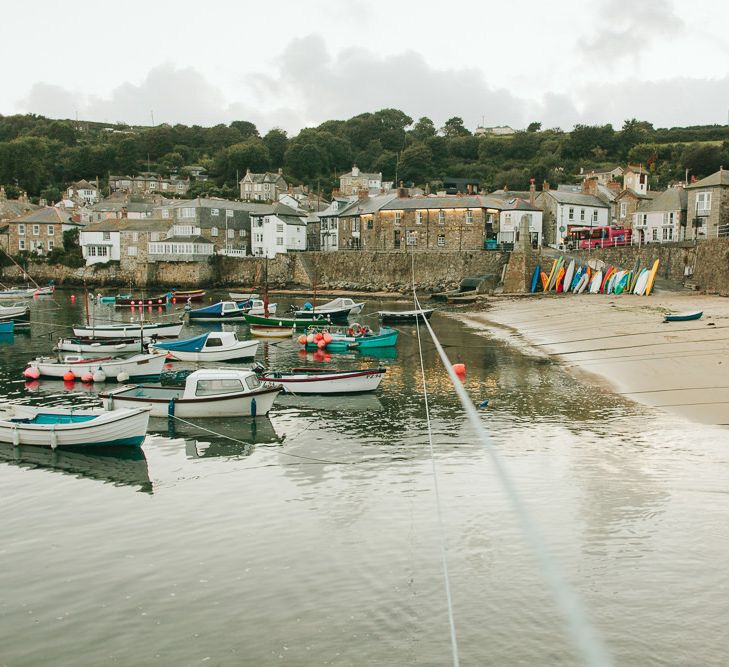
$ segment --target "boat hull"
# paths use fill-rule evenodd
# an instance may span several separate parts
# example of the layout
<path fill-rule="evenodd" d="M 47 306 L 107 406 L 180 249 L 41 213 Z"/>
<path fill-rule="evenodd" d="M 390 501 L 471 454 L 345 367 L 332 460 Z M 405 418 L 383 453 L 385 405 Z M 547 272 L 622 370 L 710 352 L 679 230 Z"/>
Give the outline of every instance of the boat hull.
<path fill-rule="evenodd" d="M 433 309 L 425 309 L 421 311 L 416 310 L 408 311 L 378 311 L 378 315 L 383 323 L 389 323 L 393 324 L 402 323 L 409 323 L 414 322 L 419 318 L 423 318 L 430 320 L 434 311 Z"/>
<path fill-rule="evenodd" d="M 290 373 L 268 373 L 261 376 L 262 380 L 279 383 L 283 386 L 285 391 L 296 395 L 305 394 L 345 394 L 362 393 L 374 391 L 378 388 L 386 371 L 385 367 L 361 371 L 322 373 L 298 373 L 294 370 Z"/>
<path fill-rule="evenodd" d="M 250 325 L 257 325 L 271 328 L 274 327 L 280 327 L 289 329 L 293 328 L 298 331 L 303 331 L 309 327 L 316 324 L 327 324 L 329 320 L 323 319 L 306 319 L 280 318 L 263 317 L 255 315 L 245 314 L 244 319 Z"/>
<path fill-rule="evenodd" d="M 172 291 L 172 298 L 179 302 L 198 302 L 203 301 L 205 296 L 206 296 L 206 292 L 202 290 L 191 290 L 189 291 Z"/>
<path fill-rule="evenodd" d="M 4 419 L 0 421 L 0 442 L 17 445 L 41 446 L 54 448 L 59 447 L 78 447 L 121 446 L 140 447 L 146 435 L 150 411 L 145 409 L 132 409 L 113 413 L 98 411 L 76 411 L 75 414 L 92 413 L 96 414 L 94 419 L 80 423 L 62 424 L 45 424 L 19 423 Z M 16 411 L 17 416 L 31 416 L 38 413 L 55 415 L 68 414 L 69 410 L 42 408 L 28 408 L 24 406 Z"/>
<path fill-rule="evenodd" d="M 114 303 L 115 307 L 126 307 L 149 306 L 168 305 L 170 301 L 167 294 L 148 297 L 116 297 Z"/>
<path fill-rule="evenodd" d="M 257 325 L 249 325 L 251 335 L 258 338 L 281 339 L 291 338 L 295 332 L 293 328 L 289 329 L 282 327 L 269 327 Z"/>
<path fill-rule="evenodd" d="M 199 351 L 169 350 L 162 348 L 151 346 L 151 351 L 167 354 L 168 358 L 179 361 L 206 362 L 225 361 L 255 357 L 258 346 L 258 341 L 239 341 L 234 347 L 223 349 L 203 349 Z"/>
<path fill-rule="evenodd" d="M 93 360 L 74 362 L 61 362 L 41 359 L 29 362 L 28 366 L 37 369 L 42 377 L 63 378 L 70 370 L 77 379 L 87 373 L 93 373 L 100 369 L 112 382 L 121 373 L 126 373 L 131 378 L 157 377 L 161 374 L 167 356 L 163 354 L 156 355 L 137 355 L 128 359 L 116 360 Z"/>
<path fill-rule="evenodd" d="M 166 324 L 150 323 L 140 327 L 139 322 L 119 325 L 110 325 L 95 327 L 73 327 L 74 336 L 81 338 L 133 338 L 137 339 L 143 336 L 150 336 L 155 335 L 159 337 L 178 337 L 182 329 L 183 323 Z"/>
<path fill-rule="evenodd" d="M 679 314 L 670 314 L 665 316 L 664 321 L 667 322 L 671 322 L 692 321 L 700 319 L 703 315 L 703 311 L 696 312 Z"/>
<path fill-rule="evenodd" d="M 115 354 L 141 353 L 140 344 L 140 339 L 115 342 L 114 339 L 108 339 L 108 342 L 85 342 L 80 340 L 66 339 L 60 339 L 56 347 L 59 351 L 72 352 L 82 354 L 110 353 Z M 145 337 L 144 344 L 147 345 L 151 342 L 151 339 Z"/>
<path fill-rule="evenodd" d="M 139 386 L 137 387 L 123 387 L 118 390 L 102 394 L 107 410 L 115 411 L 123 408 L 136 407 L 149 408 L 152 417 L 166 417 L 175 416 L 184 419 L 195 418 L 265 416 L 270 410 L 276 397 L 280 393 L 281 387 L 266 388 L 253 392 L 241 394 L 198 397 L 193 399 L 182 399 L 182 388 L 150 387 Z"/>
<path fill-rule="evenodd" d="M 30 308 L 26 305 L 22 306 L 18 306 L 0 307 L 0 321 L 14 321 L 17 323 L 27 323 L 30 319 Z"/>

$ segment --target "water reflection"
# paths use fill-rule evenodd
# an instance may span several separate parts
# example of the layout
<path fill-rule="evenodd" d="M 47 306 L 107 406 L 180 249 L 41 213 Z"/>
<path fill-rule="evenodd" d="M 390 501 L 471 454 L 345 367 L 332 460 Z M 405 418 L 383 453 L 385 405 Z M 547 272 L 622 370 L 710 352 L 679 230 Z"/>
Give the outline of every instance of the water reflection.
<path fill-rule="evenodd" d="M 147 461 L 144 453 L 141 448 L 125 447 L 96 447 L 52 449 L 43 447 L 21 446 L 16 447 L 0 442 L 0 460 L 18 466 L 43 469 L 75 476 L 110 482 L 120 486 L 139 486 L 138 491 L 153 494 L 153 487 L 149 477 Z"/>

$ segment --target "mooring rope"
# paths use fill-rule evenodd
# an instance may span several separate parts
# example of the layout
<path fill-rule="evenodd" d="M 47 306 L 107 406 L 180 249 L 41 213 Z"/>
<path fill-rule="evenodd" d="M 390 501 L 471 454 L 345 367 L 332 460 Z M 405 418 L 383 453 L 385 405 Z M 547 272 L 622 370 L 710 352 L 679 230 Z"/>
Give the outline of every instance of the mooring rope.
<path fill-rule="evenodd" d="M 423 315 L 416 318 L 419 333 L 420 320 L 425 325 L 469 421 L 476 432 L 484 449 L 488 455 L 504 490 L 520 523 L 522 531 L 539 563 L 544 577 L 551 589 L 553 597 L 563 616 L 573 642 L 582 655 L 584 664 L 594 667 L 609 667 L 612 662 L 591 624 L 576 594 L 570 587 L 555 561 L 550 555 L 543 538 L 520 496 L 498 452 L 491 442 L 475 406 L 466 392 L 441 344 L 427 319 Z M 445 574 L 451 624 L 451 637 L 455 666 L 458 660 L 447 570 Z M 414 252 L 411 258 L 412 288 L 415 310 L 422 314 L 423 310 L 415 290 Z M 436 498 L 440 522 L 440 502 L 436 485 Z M 429 434 L 430 426 L 426 403 Z M 433 459 L 431 439 L 431 461 Z"/>

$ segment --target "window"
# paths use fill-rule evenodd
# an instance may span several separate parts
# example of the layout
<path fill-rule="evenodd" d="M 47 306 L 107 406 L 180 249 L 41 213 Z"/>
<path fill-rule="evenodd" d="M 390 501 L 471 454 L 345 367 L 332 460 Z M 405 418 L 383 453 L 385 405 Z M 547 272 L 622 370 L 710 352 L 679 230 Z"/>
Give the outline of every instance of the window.
<path fill-rule="evenodd" d="M 422 225 L 422 211 L 416 211 L 416 217 L 415 215 L 416 220 L 416 224 L 420 225 L 421 223 Z"/>
<path fill-rule="evenodd" d="M 358 233 L 360 232 L 361 222 L 359 217 L 355 217 L 352 222 L 352 232 L 354 233 Z"/>
<path fill-rule="evenodd" d="M 20 239 L 19 242 L 19 250 L 25 250 L 26 248 L 26 243 L 24 239 Z"/>
<path fill-rule="evenodd" d="M 469 209 L 468 211 L 467 209 L 465 216 L 465 220 L 466 224 L 472 224 L 473 222 L 473 211 Z"/>
<path fill-rule="evenodd" d="M 48 250 L 50 251 L 54 249 L 54 241 L 52 240 L 48 240 Z"/>
<path fill-rule="evenodd" d="M 336 246 L 337 244 L 337 238 L 336 234 L 333 234 L 331 237 L 331 242 L 332 246 Z"/>
<path fill-rule="evenodd" d="M 445 224 L 445 211 L 441 210 L 439 210 L 438 215 L 438 224 L 443 225 Z"/>
<path fill-rule="evenodd" d="M 242 229 L 239 232 L 239 237 L 241 238 L 245 238 L 246 234 L 246 230 Z"/>
<path fill-rule="evenodd" d="M 574 219 L 574 208 L 569 208 L 568 213 L 568 219 L 571 221 L 575 220 Z"/>
<path fill-rule="evenodd" d="M 263 241 L 263 234 L 255 234 L 255 241 L 258 243 L 262 243 Z"/>
<path fill-rule="evenodd" d="M 165 208 L 163 208 L 162 211 L 162 218 L 169 218 L 169 209 Z"/>
<path fill-rule="evenodd" d="M 373 218 L 372 220 L 371 218 L 367 220 L 367 229 L 373 229 Z"/>
<path fill-rule="evenodd" d="M 180 209 L 179 210 L 179 218 L 195 218 L 195 207 L 185 207 Z"/>
<path fill-rule="evenodd" d="M 583 207 L 580 212 L 580 219 L 581 221 L 585 221 L 585 210 Z"/>
<path fill-rule="evenodd" d="M 276 231 L 277 233 L 281 233 L 284 231 L 284 227 L 283 223 L 277 223 L 276 227 Z"/>
<path fill-rule="evenodd" d="M 652 240 L 657 241 L 658 239 L 658 229 L 656 228 L 655 227 L 652 231 Z"/>
<path fill-rule="evenodd" d="M 109 231 L 104 231 L 103 234 L 103 240 L 107 241 L 110 240 L 111 240 L 111 232 Z"/>
<path fill-rule="evenodd" d="M 47 235 L 50 236 L 54 236 L 55 232 L 55 227 L 52 225 L 48 225 L 47 228 Z"/>
<path fill-rule="evenodd" d="M 25 225 L 23 224 L 19 224 L 18 227 L 18 235 L 22 236 L 25 235 Z"/>
<path fill-rule="evenodd" d="M 400 211 L 396 211 L 394 214 L 394 224 L 396 225 L 400 225 L 401 223 L 401 217 L 402 213 Z"/>
<path fill-rule="evenodd" d="M 673 228 L 671 227 L 665 227 L 663 230 L 663 240 L 665 241 L 669 241 L 673 239 Z"/>
<path fill-rule="evenodd" d="M 159 232 L 152 232 L 150 235 L 150 241 L 152 242 L 156 242 L 159 240 L 160 234 Z"/>
<path fill-rule="evenodd" d="M 227 232 L 227 238 L 229 239 L 233 239 L 235 235 L 235 230 L 233 229 L 228 229 Z"/>
<path fill-rule="evenodd" d="M 510 226 L 512 221 L 512 214 L 510 213 L 505 213 L 504 220 L 505 226 Z"/>
<path fill-rule="evenodd" d="M 138 242 L 139 236 L 138 232 L 132 232 L 132 241 L 134 242 Z"/>
<path fill-rule="evenodd" d="M 440 248 L 445 246 L 445 235 L 441 234 L 437 236 L 437 244 Z"/>
<path fill-rule="evenodd" d="M 129 246 L 127 249 L 127 255 L 130 256 L 137 256 L 138 252 L 138 248 L 135 246 Z"/>
<path fill-rule="evenodd" d="M 232 218 L 234 215 L 234 211 L 232 210 L 225 210 L 226 218 Z"/>
<path fill-rule="evenodd" d="M 219 209 L 215 208 L 212 208 L 211 211 L 211 216 L 219 216 Z"/>
<path fill-rule="evenodd" d="M 596 209 L 593 210 L 592 218 L 592 222 L 594 223 L 598 222 L 598 210 Z"/>
<path fill-rule="evenodd" d="M 33 227 L 33 234 L 34 236 L 38 236 L 40 233 L 40 225 L 36 224 L 34 224 Z"/>
<path fill-rule="evenodd" d="M 697 212 L 702 213 L 708 213 L 711 209 L 711 192 L 703 192 L 701 193 L 697 193 L 696 206 Z"/>
<path fill-rule="evenodd" d="M 284 244 L 284 238 L 281 236 L 277 236 L 276 239 L 276 244 L 279 246 L 283 246 Z"/>
<path fill-rule="evenodd" d="M 211 236 L 216 237 L 219 235 L 219 229 L 216 227 L 212 227 L 211 230 Z"/>
<path fill-rule="evenodd" d="M 238 379 L 212 379 L 210 380 L 198 380 L 196 390 L 196 396 L 207 396 L 219 394 L 224 394 L 242 392 L 244 389 L 242 382 Z"/>
<path fill-rule="evenodd" d="M 625 218 L 627 215 L 627 202 L 620 202 L 620 218 Z"/>

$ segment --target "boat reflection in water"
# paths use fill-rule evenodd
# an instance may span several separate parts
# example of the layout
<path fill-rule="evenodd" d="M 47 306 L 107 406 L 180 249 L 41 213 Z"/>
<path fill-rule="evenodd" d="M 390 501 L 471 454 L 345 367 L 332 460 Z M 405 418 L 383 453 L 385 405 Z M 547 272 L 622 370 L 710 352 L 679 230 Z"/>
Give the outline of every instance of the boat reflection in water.
<path fill-rule="evenodd" d="M 153 494 L 153 486 L 149 476 L 147 460 L 141 448 L 133 447 L 86 447 L 82 449 L 66 448 L 53 450 L 45 447 L 21 446 L 15 447 L 9 444 L 0 443 L 0 461 L 27 468 L 35 468 L 68 474 L 73 476 L 99 480 L 121 486 L 139 486 L 138 491 Z"/>
<path fill-rule="evenodd" d="M 256 445 L 280 444 L 284 438 L 278 435 L 269 417 L 252 417 L 191 420 L 151 418 L 149 424 L 149 432 L 159 433 L 171 438 L 181 438 L 185 440 L 185 450 L 188 458 L 229 457 L 237 458 L 249 456 L 254 450 Z"/>
<path fill-rule="evenodd" d="M 324 350 L 308 351 L 301 349 L 298 352 L 298 356 L 302 361 L 313 362 L 326 362 L 346 360 L 360 360 L 373 359 L 392 360 L 397 359 L 397 347 L 390 347 L 388 348 L 376 348 L 369 350 L 357 351 L 359 350 L 337 351 L 328 352 Z"/>

